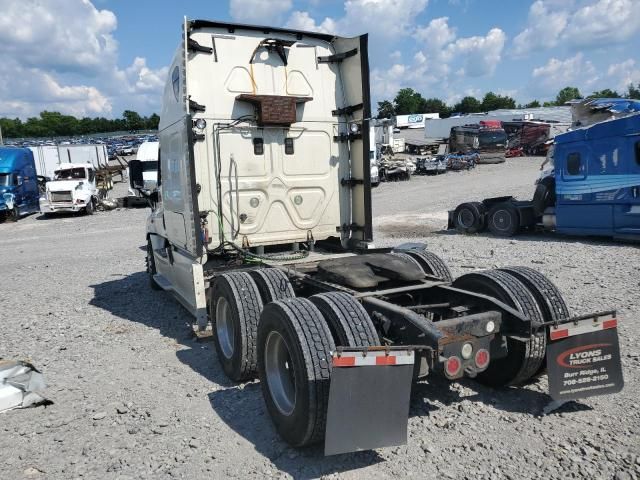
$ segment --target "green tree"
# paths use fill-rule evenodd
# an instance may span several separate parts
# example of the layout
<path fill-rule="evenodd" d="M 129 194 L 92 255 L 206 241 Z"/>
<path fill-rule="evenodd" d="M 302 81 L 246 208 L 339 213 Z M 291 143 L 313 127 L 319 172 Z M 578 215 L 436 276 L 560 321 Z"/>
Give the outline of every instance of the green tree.
<path fill-rule="evenodd" d="M 156 130 L 159 128 L 160 116 L 155 113 L 154 113 L 149 117 L 148 118 L 146 124 L 146 128 L 149 130 Z"/>
<path fill-rule="evenodd" d="M 628 91 L 626 97 L 630 99 L 636 99 L 640 100 L 640 82 L 634 87 L 633 83 L 630 83 L 628 87 Z"/>
<path fill-rule="evenodd" d="M 465 96 L 461 101 L 456 104 L 452 107 L 452 112 L 467 113 L 476 113 L 482 111 L 482 105 L 479 100 L 472 96 Z"/>
<path fill-rule="evenodd" d="M 383 100 L 385 101 L 378 102 L 378 112 L 377 117 L 378 119 L 389 118 L 393 117 L 395 114 L 395 109 L 393 103 L 387 100 Z"/>
<path fill-rule="evenodd" d="M 541 106 L 540 102 L 537 100 L 533 100 L 533 101 L 528 103 L 523 107 L 526 108 L 537 108 Z"/>
<path fill-rule="evenodd" d="M 496 94 L 492 92 L 488 92 L 484 97 L 482 101 L 482 111 L 489 111 L 499 109 L 511 109 L 515 108 L 516 104 L 514 99 L 508 96 L 503 96 Z"/>
<path fill-rule="evenodd" d="M 139 114 L 135 111 L 125 110 L 122 115 L 125 121 L 126 128 L 131 131 L 139 130 L 143 128 L 143 121 Z"/>
<path fill-rule="evenodd" d="M 441 100 L 437 98 L 430 98 L 422 101 L 418 113 L 439 113 L 440 117 L 444 118 L 448 117 L 451 113 L 451 109 Z"/>
<path fill-rule="evenodd" d="M 421 110 L 424 106 L 425 100 L 422 95 L 411 88 L 401 88 L 394 99 L 394 109 L 396 115 L 402 115 L 418 113 L 425 113 Z"/>
<path fill-rule="evenodd" d="M 577 99 L 581 99 L 583 98 L 578 88 L 574 87 L 567 86 L 560 90 L 556 97 L 555 104 L 559 106 L 563 105 L 567 102 L 571 100 Z"/>
<path fill-rule="evenodd" d="M 599 91 L 595 91 L 588 97 L 595 98 L 618 98 L 621 96 L 615 91 L 607 88 Z"/>

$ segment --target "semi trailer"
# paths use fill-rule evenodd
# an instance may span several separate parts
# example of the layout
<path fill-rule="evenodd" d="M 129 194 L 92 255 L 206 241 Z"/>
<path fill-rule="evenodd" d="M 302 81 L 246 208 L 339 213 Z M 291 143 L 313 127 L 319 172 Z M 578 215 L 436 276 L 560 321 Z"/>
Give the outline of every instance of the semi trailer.
<path fill-rule="evenodd" d="M 640 113 L 630 116 L 605 121 L 558 135 L 547 156 L 548 167 L 538 179 L 533 199 L 529 201 L 518 200 L 512 197 L 497 197 L 475 202 L 465 202 L 449 212 L 449 227 L 464 233 L 477 233 L 488 229 L 497 236 L 512 236 L 524 231 L 543 229 L 570 235 L 605 236 L 626 240 L 640 240 Z"/>
<path fill-rule="evenodd" d="M 411 383 L 432 374 L 454 381 L 468 376 L 495 387 L 518 385 L 542 374 L 545 367 L 545 353 L 569 339 L 585 351 L 594 349 L 593 335 L 608 335 L 607 360 L 598 360 L 602 372 L 578 386 L 561 382 L 552 396 L 564 399 L 615 392 L 620 388 L 615 311 L 572 318 L 558 290 L 541 273 L 522 267 L 470 273 L 454 279 L 444 260 L 418 244 L 375 249 L 373 242 L 369 149 L 370 92 L 367 35 L 352 38 L 289 29 L 184 19 L 181 42 L 169 69 L 159 129 L 160 159 L 157 190 L 148 195 L 152 209 L 147 221 L 146 262 L 151 288 L 169 291 L 194 318 L 194 328 L 199 335 L 211 334 L 221 369 L 235 383 L 259 378 L 267 410 L 281 438 L 296 448 L 324 441 L 325 455 L 406 443 Z M 556 370 L 548 359 L 550 380 Z"/>

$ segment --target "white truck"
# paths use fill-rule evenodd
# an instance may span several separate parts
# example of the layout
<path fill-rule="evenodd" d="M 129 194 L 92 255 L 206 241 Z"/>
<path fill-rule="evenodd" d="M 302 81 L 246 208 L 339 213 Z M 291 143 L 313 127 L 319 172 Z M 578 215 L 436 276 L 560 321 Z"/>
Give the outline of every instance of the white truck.
<path fill-rule="evenodd" d="M 136 154 L 136 159 L 129 162 L 127 170 L 127 174 L 130 184 L 128 191 L 130 196 L 139 196 L 143 194 L 147 195 L 157 188 L 158 176 L 158 168 L 159 142 L 151 142 L 147 141 L 140 145 Z M 141 170 L 142 176 L 142 183 L 138 184 L 134 184 L 132 180 L 131 173 L 132 168 Z"/>
<path fill-rule="evenodd" d="M 96 182 L 96 169 L 91 163 L 60 163 L 53 172 L 53 179 L 47 182 L 45 195 L 40 198 L 40 211 L 46 215 L 64 212 L 83 212 L 90 216 L 94 213 L 98 200 L 98 190 Z"/>
<path fill-rule="evenodd" d="M 494 387 L 521 384 L 543 372 L 546 347 L 563 347 L 552 336 L 570 322 L 587 323 L 590 330 L 607 332 L 617 342 L 613 311 L 573 319 L 554 285 L 539 273 L 524 267 L 469 273 L 454 280 L 444 261 L 418 244 L 376 250 L 372 244 L 369 124 L 371 118 L 367 35 L 353 38 L 279 28 L 184 19 L 182 41 L 171 64 L 165 89 L 159 132 L 161 151 L 158 190 L 149 195 L 152 209 L 147 221 L 147 269 L 152 287 L 172 293 L 194 317 L 198 334 L 211 333 L 222 370 L 236 383 L 259 377 L 268 412 L 279 434 L 292 446 L 301 447 L 325 440 L 325 455 L 406 443 L 411 382 L 430 374 L 454 380 L 469 376 Z M 621 380 L 577 390 L 583 395 L 609 393 L 621 388 Z M 549 384 L 562 377 L 549 360 Z M 567 398 L 568 393 L 551 391 L 556 398 Z M 620 371 L 614 364 L 610 379 Z"/>

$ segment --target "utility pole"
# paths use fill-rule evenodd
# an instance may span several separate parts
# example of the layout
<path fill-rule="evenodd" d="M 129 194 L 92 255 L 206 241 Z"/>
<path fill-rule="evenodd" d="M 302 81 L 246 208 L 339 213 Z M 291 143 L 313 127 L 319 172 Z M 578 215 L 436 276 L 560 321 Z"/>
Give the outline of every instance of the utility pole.
<path fill-rule="evenodd" d="M 1 124 L 0 127 L 0 145 L 1 145 L 5 144 L 3 142 L 2 129 Z"/>

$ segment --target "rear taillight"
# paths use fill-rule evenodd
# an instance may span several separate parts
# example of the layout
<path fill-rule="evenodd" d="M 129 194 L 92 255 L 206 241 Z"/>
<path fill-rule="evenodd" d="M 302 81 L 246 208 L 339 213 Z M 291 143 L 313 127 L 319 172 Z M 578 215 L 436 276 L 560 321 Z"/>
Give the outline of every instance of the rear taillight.
<path fill-rule="evenodd" d="M 462 362 L 460 358 L 456 356 L 450 356 L 445 362 L 445 373 L 447 377 L 453 378 L 457 377 L 462 369 Z"/>
<path fill-rule="evenodd" d="M 475 365 L 478 370 L 483 370 L 487 367 L 489 363 L 490 357 L 488 350 L 484 349 L 481 349 L 476 352 L 475 357 Z"/>

